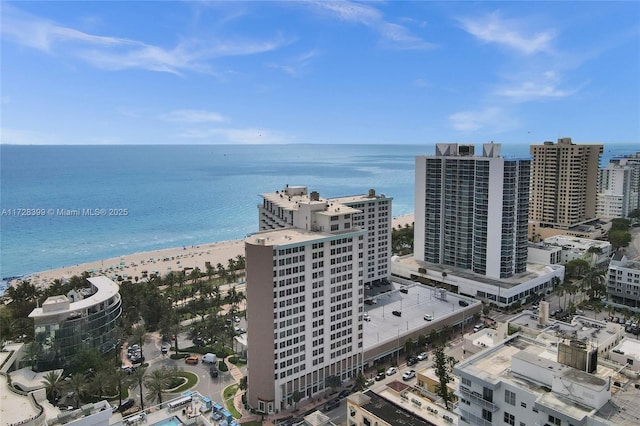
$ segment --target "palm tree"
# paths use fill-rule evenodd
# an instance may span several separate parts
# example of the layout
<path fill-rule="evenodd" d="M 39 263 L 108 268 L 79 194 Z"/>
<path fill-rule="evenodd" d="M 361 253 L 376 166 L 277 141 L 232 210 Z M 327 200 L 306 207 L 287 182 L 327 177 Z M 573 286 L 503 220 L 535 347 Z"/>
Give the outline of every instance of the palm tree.
<path fill-rule="evenodd" d="M 49 401 L 55 404 L 63 389 L 64 385 L 62 378 L 62 374 L 53 370 L 48 372 L 44 376 L 42 382 L 45 386 L 46 394 Z"/>
<path fill-rule="evenodd" d="M 605 270 L 590 270 L 585 276 L 582 281 L 584 286 L 586 290 L 587 295 L 592 299 L 599 299 L 606 291 L 606 285 Z"/>
<path fill-rule="evenodd" d="M 146 386 L 147 392 L 146 397 L 147 401 L 152 402 L 157 398 L 159 403 L 162 404 L 162 392 L 168 387 L 172 374 L 169 368 L 163 366 L 163 368 L 152 370 L 147 377 L 144 378 L 144 385 Z"/>
<path fill-rule="evenodd" d="M 119 407 L 122 403 L 122 394 L 124 389 L 128 387 L 131 383 L 131 379 L 127 372 L 125 372 L 122 368 L 118 368 L 115 373 L 113 377 L 113 383 L 118 391 L 119 401 Z"/>
<path fill-rule="evenodd" d="M 84 395 L 87 389 L 89 383 L 86 375 L 82 373 L 75 373 L 71 375 L 70 386 L 73 392 L 73 396 L 76 408 L 78 408 L 81 399 Z"/>
<path fill-rule="evenodd" d="M 603 251 L 601 247 L 597 246 L 591 246 L 587 251 L 591 256 L 591 260 L 590 264 L 592 268 L 596 265 L 599 255 L 601 255 Z"/>
<path fill-rule="evenodd" d="M 99 398 L 101 398 L 106 392 L 106 390 L 112 382 L 112 375 L 111 371 L 102 370 L 98 370 L 90 380 L 89 386 L 93 394 Z"/>
<path fill-rule="evenodd" d="M 135 370 L 132 376 L 132 382 L 133 382 L 132 386 L 135 390 L 135 388 L 139 388 L 140 394 L 140 399 L 141 409 L 144 410 L 143 387 L 147 368 L 141 366 Z"/>
<path fill-rule="evenodd" d="M 148 333 L 144 325 L 139 324 L 132 328 L 132 341 L 133 341 L 140 346 L 141 354 L 142 354 L 144 344 L 148 341 Z"/>

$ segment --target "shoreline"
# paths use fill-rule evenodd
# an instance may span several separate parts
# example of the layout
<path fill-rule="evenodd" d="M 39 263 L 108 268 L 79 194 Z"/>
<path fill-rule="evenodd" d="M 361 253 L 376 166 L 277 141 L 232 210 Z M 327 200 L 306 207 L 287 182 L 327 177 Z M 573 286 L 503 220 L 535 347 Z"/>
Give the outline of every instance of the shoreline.
<path fill-rule="evenodd" d="M 187 273 L 197 267 L 202 275 L 206 275 L 206 263 L 210 262 L 211 266 L 217 270 L 217 264 L 222 264 L 226 269 L 229 259 L 236 259 L 238 255 L 245 256 L 244 239 L 239 239 L 189 246 L 177 247 L 122 255 L 114 258 L 104 259 L 28 274 L 21 277 L 10 277 L 4 279 L 8 286 L 12 286 L 23 280 L 27 280 L 39 288 L 45 288 L 56 279 L 66 280 L 75 275 L 80 275 L 84 272 L 89 272 L 92 276 L 103 275 L 116 281 L 119 275 L 125 280 L 140 281 L 145 280 L 150 274 L 155 273 L 163 276 L 170 272 L 186 269 Z M 401 227 L 412 224 L 414 220 L 414 213 L 392 217 L 392 228 Z"/>

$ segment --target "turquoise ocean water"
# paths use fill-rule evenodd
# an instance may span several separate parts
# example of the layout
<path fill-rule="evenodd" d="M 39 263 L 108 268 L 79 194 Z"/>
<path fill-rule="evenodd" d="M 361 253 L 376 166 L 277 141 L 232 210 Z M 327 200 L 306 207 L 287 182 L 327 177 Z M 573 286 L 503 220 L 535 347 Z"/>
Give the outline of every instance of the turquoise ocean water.
<path fill-rule="evenodd" d="M 257 231 L 257 207 L 262 193 L 275 191 L 288 185 L 305 185 L 326 197 L 361 194 L 372 188 L 393 198 L 393 216 L 414 212 L 414 159 L 416 155 L 433 155 L 434 145 L 326 145 L 94 146 L 20 146 L 0 145 L 0 208 L 4 211 L 0 221 L 0 276 L 5 278 L 137 252 L 243 238 L 247 234 Z M 528 157 L 528 145 L 504 145 L 501 150 L 505 157 Z M 633 147 L 626 145 L 605 146 L 603 163 L 613 156 L 633 153 Z M 62 216 L 61 210 L 73 210 L 98 209 L 100 215 Z M 37 216 L 26 216 L 16 209 L 40 209 Z M 110 209 L 121 214 L 126 210 L 126 215 L 109 216 Z"/>

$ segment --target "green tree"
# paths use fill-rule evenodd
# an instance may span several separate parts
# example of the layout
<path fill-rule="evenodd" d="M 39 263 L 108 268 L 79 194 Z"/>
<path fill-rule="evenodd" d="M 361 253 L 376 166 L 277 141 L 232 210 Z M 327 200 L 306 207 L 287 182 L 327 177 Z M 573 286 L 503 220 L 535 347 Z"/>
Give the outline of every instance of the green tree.
<path fill-rule="evenodd" d="M 413 350 L 415 346 L 415 343 L 412 338 L 411 339 L 410 337 L 405 340 L 405 344 L 404 347 L 406 356 L 409 357 L 413 354 Z"/>
<path fill-rule="evenodd" d="M 582 259 L 575 259 L 566 263 L 565 267 L 566 269 L 566 274 L 568 278 L 579 278 L 588 272 L 589 268 L 589 263 Z"/>
<path fill-rule="evenodd" d="M 611 226 L 610 231 L 627 231 L 629 230 L 630 222 L 628 219 L 624 218 L 615 218 L 611 220 Z"/>
<path fill-rule="evenodd" d="M 132 336 L 131 338 L 134 343 L 139 345 L 142 354 L 143 345 L 148 342 L 148 332 L 143 324 L 139 324 L 134 326 L 132 330 Z"/>
<path fill-rule="evenodd" d="M 437 345 L 434 350 L 434 368 L 436 376 L 439 378 L 439 385 L 437 386 L 436 393 L 441 397 L 445 404 L 447 411 L 453 398 L 453 394 L 449 391 L 447 386 L 453 379 L 453 368 L 457 361 L 452 357 L 446 355 L 444 345 Z"/>
<path fill-rule="evenodd" d="M 297 389 L 293 391 L 292 398 L 294 402 L 294 410 L 298 409 L 297 408 L 297 403 L 303 398 L 305 394 L 299 390 Z"/>
<path fill-rule="evenodd" d="M 55 404 L 60 396 L 62 391 L 64 387 L 64 383 L 62 379 L 62 374 L 53 370 L 46 373 L 43 377 L 42 383 L 44 384 L 47 397 L 48 401 Z"/>
<path fill-rule="evenodd" d="M 86 375 L 82 373 L 76 373 L 71 375 L 70 386 L 73 393 L 73 398 L 75 403 L 75 407 L 78 408 L 81 401 L 85 394 L 89 384 L 88 379 Z"/>
<path fill-rule="evenodd" d="M 590 270 L 585 276 L 582 281 L 583 287 L 586 293 L 590 299 L 600 299 L 602 295 L 606 294 L 606 280 L 605 276 L 606 272 L 605 270 Z"/>
<path fill-rule="evenodd" d="M 339 377 L 334 375 L 331 375 L 325 378 L 325 386 L 331 388 L 332 392 L 335 392 L 336 388 L 337 388 L 341 385 L 341 381 Z"/>
<path fill-rule="evenodd" d="M 152 402 L 157 398 L 158 402 L 162 404 L 162 393 L 168 386 L 172 377 L 176 375 L 166 366 L 159 369 L 152 370 L 144 379 L 144 384 L 147 391 L 146 397 L 147 401 Z"/>
<path fill-rule="evenodd" d="M 627 247 L 631 240 L 631 235 L 628 231 L 618 230 L 611 230 L 608 234 L 608 240 L 612 245 L 615 250 L 621 247 Z"/>
<path fill-rule="evenodd" d="M 364 389 L 366 385 L 366 379 L 362 371 L 359 371 L 355 378 L 354 383 L 354 388 L 356 391 L 360 391 Z"/>
<path fill-rule="evenodd" d="M 113 376 L 113 383 L 118 393 L 119 405 L 123 404 L 122 403 L 122 397 L 123 391 L 129 387 L 131 383 L 131 379 L 129 375 L 126 371 L 121 368 L 117 368 Z"/>
<path fill-rule="evenodd" d="M 132 375 L 132 387 L 135 389 L 139 389 L 141 408 L 143 411 L 144 409 L 143 386 L 145 382 L 145 379 L 147 368 L 141 366 L 136 369 Z"/>
<path fill-rule="evenodd" d="M 244 376 L 240 379 L 239 384 L 239 389 L 243 391 L 247 390 L 248 386 L 248 377 L 246 376 Z"/>
<path fill-rule="evenodd" d="M 100 370 L 96 371 L 89 381 L 89 385 L 88 386 L 95 397 L 101 398 L 105 395 L 106 391 L 113 382 L 113 375 L 111 371 L 107 372 L 104 368 Z"/>

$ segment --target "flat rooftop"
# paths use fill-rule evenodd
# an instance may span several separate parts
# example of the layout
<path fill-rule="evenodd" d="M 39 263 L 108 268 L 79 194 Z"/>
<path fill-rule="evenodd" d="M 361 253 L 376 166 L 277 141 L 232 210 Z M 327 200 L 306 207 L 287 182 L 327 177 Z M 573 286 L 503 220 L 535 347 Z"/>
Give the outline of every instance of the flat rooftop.
<path fill-rule="evenodd" d="M 374 287 L 370 290 L 365 290 L 365 301 L 370 300 L 375 301 L 375 304 L 364 304 L 365 313 L 369 314 L 371 321 L 363 321 L 363 346 L 365 351 L 372 349 L 382 343 L 400 338 L 404 344 L 402 336 L 419 330 L 429 325 L 444 322 L 450 317 L 459 316 L 461 312 L 467 312 L 474 308 L 481 304 L 479 301 L 446 292 L 446 300 L 438 298 L 438 289 L 421 284 L 404 285 L 397 282 L 391 282 L 390 284 Z M 433 320 L 427 322 L 424 318 L 425 313 L 433 316 Z M 470 304 L 466 307 L 460 306 L 459 300 L 464 300 Z M 393 311 L 401 311 L 401 316 L 393 315 Z M 400 289 L 406 289 L 406 293 L 401 292 Z"/>
<path fill-rule="evenodd" d="M 566 322 L 549 318 L 547 325 L 542 328 L 538 327 L 538 316 L 531 311 L 525 310 L 524 312 L 510 319 L 509 323 L 513 325 L 526 327 L 532 329 L 538 329 L 541 335 L 553 336 L 559 339 L 574 339 L 591 342 L 599 347 L 610 340 L 616 334 L 616 330 L 621 333 L 623 327 L 619 325 L 596 320 L 581 316 L 575 316 L 570 324 Z"/>
<path fill-rule="evenodd" d="M 537 396 L 539 402 L 547 406 L 554 407 L 557 411 L 565 413 L 575 418 L 583 418 L 593 412 L 592 408 L 580 405 L 560 394 L 553 392 L 547 387 L 537 382 L 535 378 L 522 377 L 512 371 L 512 359 L 517 358 L 532 364 L 555 370 L 556 374 L 574 382 L 586 383 L 596 387 L 606 386 L 609 379 L 617 373 L 612 369 L 599 363 L 596 373 L 590 374 L 562 364 L 557 362 L 557 353 L 551 350 L 543 343 L 521 335 L 517 335 L 498 346 L 484 350 L 462 362 L 455 367 L 456 371 L 461 370 L 489 383 L 496 383 L 503 381 L 524 389 Z"/>
<path fill-rule="evenodd" d="M 552 271 L 563 267 L 559 265 L 547 265 L 532 263 L 527 263 L 527 271 L 507 278 L 496 279 L 472 272 L 468 270 L 447 265 L 436 264 L 428 262 L 418 261 L 412 256 L 406 256 L 404 257 L 398 257 L 395 261 L 412 266 L 416 269 L 421 268 L 431 271 L 435 271 L 439 273 L 445 272 L 450 276 L 459 277 L 501 288 L 509 289 L 544 275 L 551 273 Z"/>
<path fill-rule="evenodd" d="M 299 245 L 318 240 L 329 238 L 338 238 L 342 235 L 347 234 L 362 233 L 366 233 L 366 230 L 353 229 L 346 231 L 338 231 L 330 233 L 319 231 L 307 231 L 297 228 L 283 228 L 275 230 L 267 230 L 254 233 L 245 238 L 245 242 L 252 245 L 261 245 L 278 247 L 292 245 Z"/>
<path fill-rule="evenodd" d="M 409 410 L 408 407 L 413 403 L 400 404 L 387 399 L 368 389 L 362 394 L 370 398 L 368 403 L 361 405 L 361 407 L 391 425 L 404 426 L 431 426 L 433 423 Z M 410 398 L 416 398 L 412 393 Z"/>
<path fill-rule="evenodd" d="M 262 194 L 263 198 L 268 201 L 287 210 L 295 211 L 299 210 L 300 204 L 309 204 L 326 205 L 326 209 L 325 212 L 330 214 L 337 213 L 349 213 L 353 214 L 361 211 L 342 204 L 334 199 L 328 199 L 320 197 L 318 200 L 312 200 L 310 194 L 306 193 L 297 195 L 287 195 L 286 190 Z M 316 213 L 323 213 L 321 211 Z"/>

